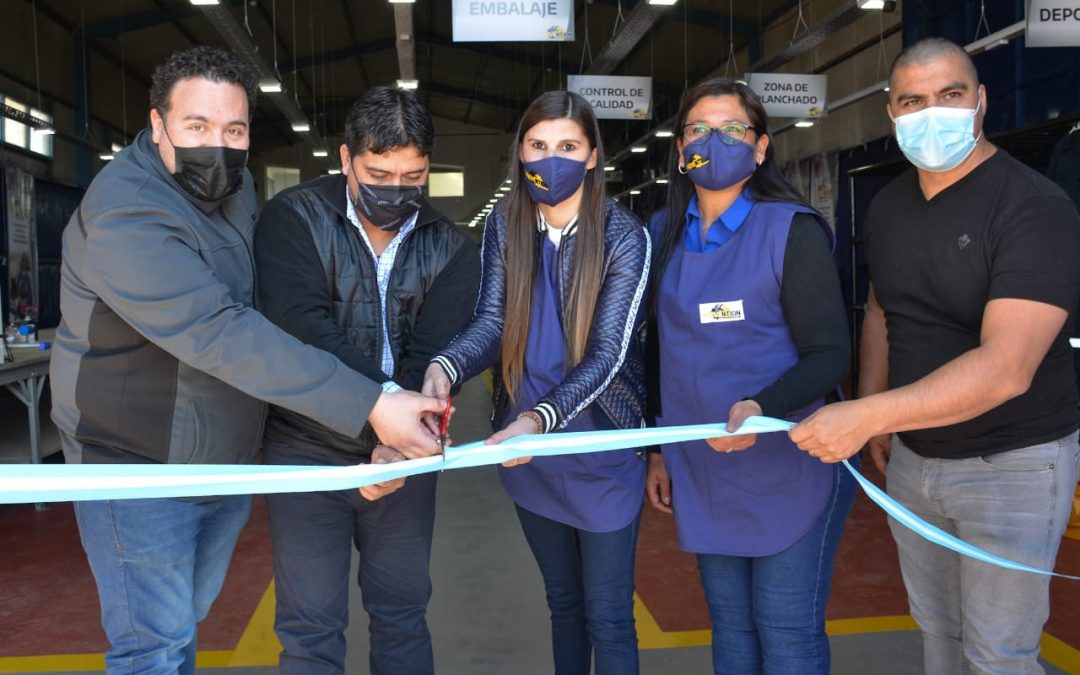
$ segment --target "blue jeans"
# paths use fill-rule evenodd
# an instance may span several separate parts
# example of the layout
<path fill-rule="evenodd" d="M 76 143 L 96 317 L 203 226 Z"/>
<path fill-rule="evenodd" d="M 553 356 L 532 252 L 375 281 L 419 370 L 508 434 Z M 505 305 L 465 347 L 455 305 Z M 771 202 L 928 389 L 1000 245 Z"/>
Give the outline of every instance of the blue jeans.
<path fill-rule="evenodd" d="M 751 557 L 699 553 L 698 563 L 712 625 L 713 670 L 715 674 L 750 675 L 757 673 L 804 675 L 813 673 L 827 675 L 830 668 L 830 651 L 825 629 L 825 609 L 831 586 L 833 563 L 845 522 L 855 498 L 856 483 L 846 469 L 836 464 L 833 490 L 822 514 L 809 531 L 787 549 L 774 555 Z"/>
<path fill-rule="evenodd" d="M 191 673 L 195 671 L 196 623 L 205 618 L 221 588 L 238 537 L 250 514 L 251 496 L 215 497 L 197 502 L 168 499 L 147 499 L 75 502 L 74 506 L 81 540 L 98 588 L 103 626 L 110 643 L 106 656 L 107 673 Z"/>
<path fill-rule="evenodd" d="M 1065 438 L 989 456 L 966 459 L 926 459 L 914 453 L 895 435 L 887 475 L 888 493 L 926 521 L 996 555 L 1048 570 L 1053 567 L 1074 497 L 1080 465 L 1080 448 L 1075 431 Z M 1037 659 L 1042 628 L 1049 616 L 1049 576 L 1005 569 L 968 558 L 927 541 L 890 519 L 889 524 L 898 546 L 902 574 L 908 594 L 910 609 L 922 632 L 925 672 L 929 675 L 968 673 L 1044 673 Z"/>
<path fill-rule="evenodd" d="M 556 675 L 588 675 L 593 655 L 597 675 L 633 675 L 639 672 L 636 629 L 633 613 L 634 567 L 640 515 L 630 524 L 614 532 L 598 533 L 577 529 L 517 507 L 517 512 L 527 541 L 538 563 L 545 585 L 547 602 L 551 613 L 553 655 Z"/>
<path fill-rule="evenodd" d="M 429 568 L 434 521 L 437 473 L 409 477 L 401 489 L 375 502 L 366 501 L 357 490 L 267 495 L 273 554 L 276 596 L 275 630 L 283 646 L 279 668 L 284 675 L 345 673 L 346 646 L 344 632 L 348 625 L 348 603 L 350 564 L 353 546 L 360 552 L 358 580 L 363 606 L 370 618 L 369 669 L 373 675 L 424 675 L 434 672 L 431 637 L 426 622 L 427 605 L 432 592 Z M 283 446 L 268 444 L 263 451 L 268 464 L 309 464 L 314 460 Z"/>

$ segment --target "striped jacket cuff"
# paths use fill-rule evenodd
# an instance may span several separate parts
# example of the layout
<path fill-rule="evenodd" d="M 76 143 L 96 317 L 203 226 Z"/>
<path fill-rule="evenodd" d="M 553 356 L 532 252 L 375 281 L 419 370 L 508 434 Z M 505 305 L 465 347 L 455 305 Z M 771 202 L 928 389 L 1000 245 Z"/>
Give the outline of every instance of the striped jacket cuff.
<path fill-rule="evenodd" d="M 557 412 L 553 405 L 547 402 L 539 402 L 532 410 L 538 414 L 543 423 L 543 427 L 540 433 L 548 433 L 558 428 L 559 420 Z"/>
<path fill-rule="evenodd" d="M 431 363 L 437 363 L 442 368 L 449 378 L 452 384 L 458 384 L 460 375 L 457 369 L 451 361 L 450 359 L 442 355 L 438 355 L 431 359 Z"/>

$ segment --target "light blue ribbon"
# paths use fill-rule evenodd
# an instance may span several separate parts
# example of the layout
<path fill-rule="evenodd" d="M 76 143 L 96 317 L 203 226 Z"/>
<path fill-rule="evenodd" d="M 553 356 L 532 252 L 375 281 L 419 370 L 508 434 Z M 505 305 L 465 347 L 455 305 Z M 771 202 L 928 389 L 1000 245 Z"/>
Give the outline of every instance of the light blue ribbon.
<path fill-rule="evenodd" d="M 33 465 L 22 464 L 0 466 L 0 504 L 70 501 L 182 497 L 322 491 L 352 489 L 428 472 L 492 465 L 527 456 L 549 456 L 625 449 L 730 436 L 788 431 L 795 423 L 767 417 L 749 417 L 736 432 L 726 432 L 726 423 L 518 436 L 493 446 L 478 442 L 447 448 L 444 455 L 384 464 L 368 464 L 340 467 L 317 466 L 126 464 Z M 1061 574 L 1006 559 L 969 544 L 924 521 L 879 489 L 844 460 L 843 464 L 874 503 L 878 504 L 889 516 L 927 540 L 961 554 L 1003 568 L 1073 579 L 1080 577 Z"/>

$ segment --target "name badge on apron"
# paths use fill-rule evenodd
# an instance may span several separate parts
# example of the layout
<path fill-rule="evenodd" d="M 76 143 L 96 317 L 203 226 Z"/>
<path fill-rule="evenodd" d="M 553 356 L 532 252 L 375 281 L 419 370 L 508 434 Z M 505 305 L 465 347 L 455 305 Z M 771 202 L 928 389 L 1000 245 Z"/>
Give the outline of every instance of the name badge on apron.
<path fill-rule="evenodd" d="M 704 303 L 699 304 L 700 324 L 724 322 L 741 321 L 745 320 L 745 317 L 742 300 L 733 300 L 731 301 L 723 301 Z"/>

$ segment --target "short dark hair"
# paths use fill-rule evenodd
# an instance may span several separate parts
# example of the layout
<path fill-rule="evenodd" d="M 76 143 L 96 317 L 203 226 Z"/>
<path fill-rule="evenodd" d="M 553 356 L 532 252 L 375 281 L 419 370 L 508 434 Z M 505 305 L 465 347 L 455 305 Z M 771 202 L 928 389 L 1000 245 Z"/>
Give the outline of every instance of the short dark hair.
<path fill-rule="evenodd" d="M 433 152 L 435 131 L 432 118 L 413 93 L 383 86 L 372 88 L 351 106 L 345 123 L 344 142 L 350 154 L 354 156 L 367 151 L 378 154 L 414 145 L 422 156 L 429 156 Z"/>
<path fill-rule="evenodd" d="M 253 71 L 238 57 L 232 52 L 217 48 L 205 46 L 198 46 L 193 48 L 175 52 L 153 71 L 150 98 L 151 109 L 157 109 L 163 115 L 169 111 L 171 93 L 176 84 L 183 79 L 200 77 L 214 82 L 235 84 L 241 86 L 247 95 L 250 117 L 254 110 L 256 100 L 258 80 Z"/>
<path fill-rule="evenodd" d="M 963 47 L 945 38 L 932 36 L 920 40 L 903 49 L 897 56 L 891 65 L 888 76 L 890 88 L 892 87 L 894 74 L 897 69 L 914 64 L 925 64 L 936 59 L 948 56 L 956 56 L 960 57 L 976 87 L 980 84 L 977 70 L 971 57 Z"/>

